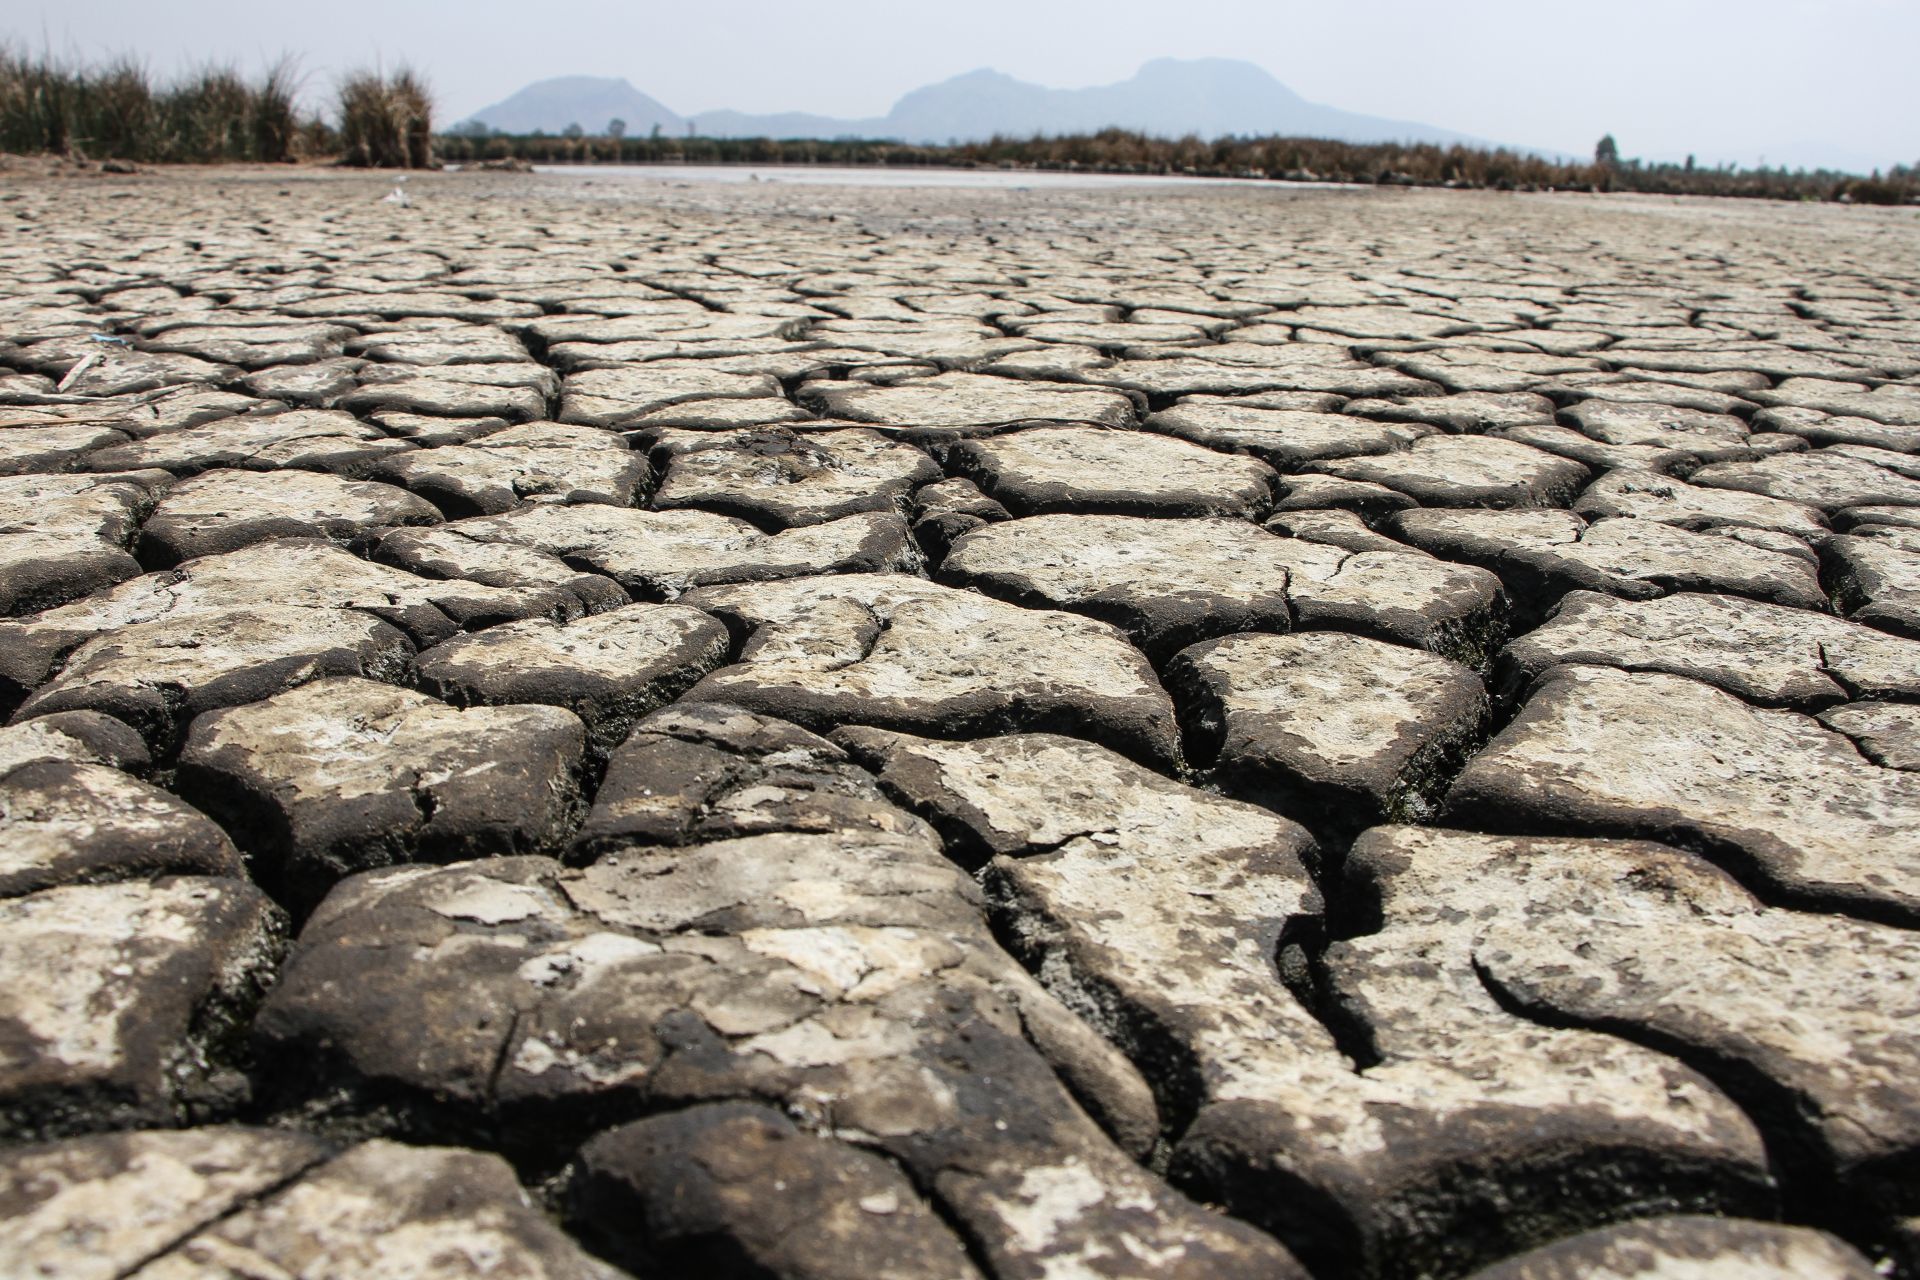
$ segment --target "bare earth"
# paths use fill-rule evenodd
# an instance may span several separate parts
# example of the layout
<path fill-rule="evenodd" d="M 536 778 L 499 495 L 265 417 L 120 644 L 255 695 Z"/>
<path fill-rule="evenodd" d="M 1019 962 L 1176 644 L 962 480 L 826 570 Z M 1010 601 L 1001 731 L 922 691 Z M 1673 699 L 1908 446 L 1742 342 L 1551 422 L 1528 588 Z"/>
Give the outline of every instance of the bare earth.
<path fill-rule="evenodd" d="M 0 1241 L 3 1276 L 648 1277 L 952 1280 L 1920 1276 L 1920 220 L 1911 212 L 1608 198 L 1105 183 L 866 188 L 591 175 L 392 178 L 257 169 L 67 178 L 14 170 L 0 189 Z"/>

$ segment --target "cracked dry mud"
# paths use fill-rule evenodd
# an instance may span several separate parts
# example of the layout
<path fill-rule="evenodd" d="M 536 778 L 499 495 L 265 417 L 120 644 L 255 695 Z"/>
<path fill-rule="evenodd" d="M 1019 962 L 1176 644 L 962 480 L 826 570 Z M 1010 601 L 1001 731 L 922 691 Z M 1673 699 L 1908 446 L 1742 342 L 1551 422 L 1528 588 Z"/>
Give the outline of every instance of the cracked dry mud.
<path fill-rule="evenodd" d="M 403 208 L 370 176 L 231 170 L 13 181 L 0 195 L 0 1106 L 0 1274 L 30 1276 L 853 1280 L 1920 1279 L 1920 224 L 1906 211 L 1614 198 L 1208 187 L 927 190 L 481 174 L 423 175 Z"/>

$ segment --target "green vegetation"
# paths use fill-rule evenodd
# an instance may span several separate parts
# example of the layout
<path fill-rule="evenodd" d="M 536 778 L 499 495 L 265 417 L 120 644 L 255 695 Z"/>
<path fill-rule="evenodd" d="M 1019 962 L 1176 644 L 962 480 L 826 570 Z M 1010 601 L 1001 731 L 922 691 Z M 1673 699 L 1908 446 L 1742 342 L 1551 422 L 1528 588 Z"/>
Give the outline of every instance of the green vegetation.
<path fill-rule="evenodd" d="M 1115 129 L 1087 135 L 1022 139 L 999 137 L 981 143 L 926 146 L 871 140 L 786 140 L 607 136 L 487 135 L 471 132 L 438 140 L 439 158 L 451 163 L 517 160 L 545 164 L 750 164 L 972 167 L 1127 174 L 1189 174 L 1198 176 L 1515 190 L 1580 190 L 1906 203 L 1920 200 L 1920 167 L 1900 167 L 1869 179 L 1836 172 L 1653 164 L 1620 159 L 1617 146 L 1601 146 L 1593 163 L 1562 163 L 1529 153 L 1452 146 L 1348 143 L 1327 140 L 1277 137 L 1167 140 Z"/>

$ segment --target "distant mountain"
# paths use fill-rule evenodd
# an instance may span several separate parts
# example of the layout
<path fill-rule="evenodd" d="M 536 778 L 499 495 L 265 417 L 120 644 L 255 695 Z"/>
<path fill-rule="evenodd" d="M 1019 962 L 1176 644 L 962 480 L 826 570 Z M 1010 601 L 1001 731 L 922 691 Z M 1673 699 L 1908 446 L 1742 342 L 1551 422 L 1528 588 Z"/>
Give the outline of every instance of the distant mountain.
<path fill-rule="evenodd" d="M 684 132 L 684 119 L 622 78 L 571 76 L 538 81 L 472 117 L 462 125 L 482 124 L 499 132 L 521 134 L 539 131 L 558 134 L 574 123 L 590 134 L 604 134 L 611 120 L 624 120 L 629 135 L 646 135 L 657 123 L 664 132 Z"/>
<path fill-rule="evenodd" d="M 1400 141 L 1477 144 L 1479 140 L 1431 125 L 1368 116 L 1308 102 L 1255 64 L 1229 59 L 1155 59 L 1130 79 L 1116 84 L 1074 90 L 1048 89 L 985 68 L 904 94 L 884 118 L 842 119 L 799 113 L 760 115 L 720 110 L 683 118 L 622 80 L 572 77 L 539 82 L 471 118 L 504 132 L 559 132 L 572 122 L 598 134 L 612 117 L 625 119 L 629 135 L 644 134 L 657 123 L 665 133 L 685 133 L 689 124 L 702 136 L 841 137 L 887 138 L 918 143 L 982 140 L 993 135 L 1071 134 L 1118 126 L 1160 136 L 1291 135 L 1359 142 Z"/>
<path fill-rule="evenodd" d="M 1076 90 L 1047 89 L 989 70 L 972 72 L 904 95 L 885 119 L 885 135 L 912 141 L 973 140 L 997 133 L 1014 135 L 1079 133 L 1117 126 L 1162 136 L 1283 135 L 1318 137 L 1357 142 L 1388 141 L 1467 142 L 1465 135 L 1423 124 L 1367 116 L 1307 102 L 1257 65 L 1229 59 L 1157 60 L 1148 63 L 1127 82 Z"/>

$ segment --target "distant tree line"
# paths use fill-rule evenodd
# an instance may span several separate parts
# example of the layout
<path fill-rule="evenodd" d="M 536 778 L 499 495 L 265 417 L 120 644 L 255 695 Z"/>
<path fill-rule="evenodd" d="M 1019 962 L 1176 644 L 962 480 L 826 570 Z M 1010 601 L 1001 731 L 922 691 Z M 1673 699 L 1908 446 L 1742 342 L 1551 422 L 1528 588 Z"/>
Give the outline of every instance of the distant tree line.
<path fill-rule="evenodd" d="M 800 139 L 625 136 L 624 126 L 595 136 L 583 133 L 507 135 L 475 126 L 437 140 L 437 153 L 448 163 L 520 161 L 542 164 L 721 164 L 972 167 L 1143 175 L 1186 174 L 1196 176 L 1532 191 L 1563 190 L 1713 195 L 1891 204 L 1920 202 L 1920 164 L 1866 177 L 1827 170 L 1721 167 L 1622 160 L 1612 136 L 1603 139 L 1592 162 L 1564 162 L 1503 148 L 1387 143 L 1365 144 L 1292 137 L 1155 138 L 1121 129 L 1054 137 L 995 137 L 984 142 L 923 145 L 864 139 Z"/>

